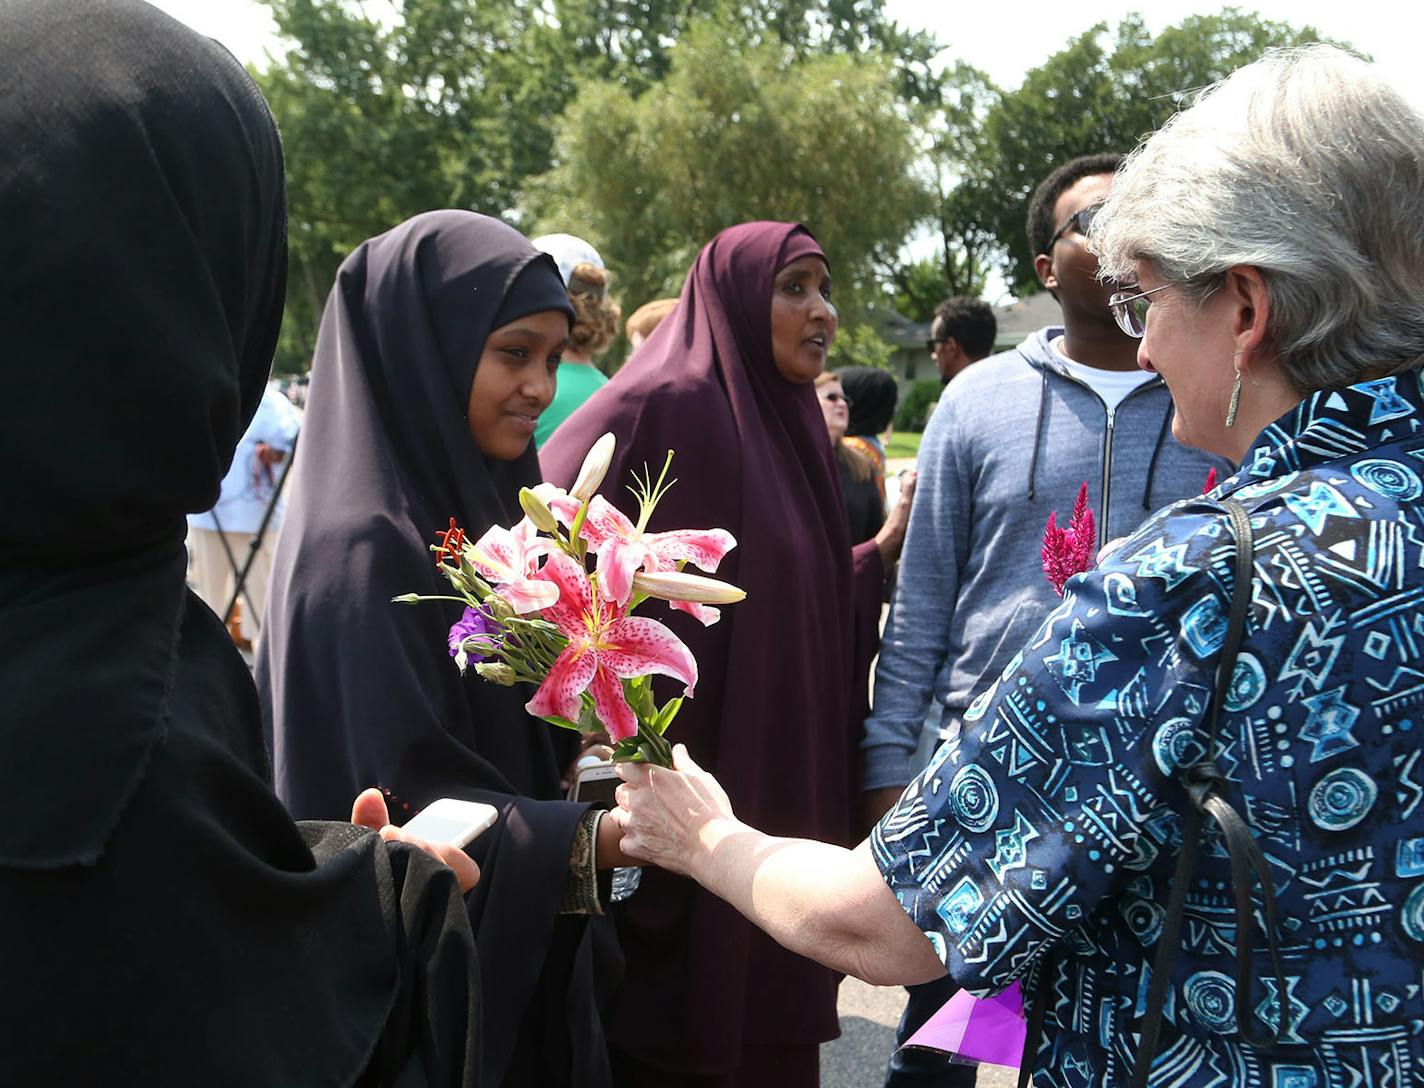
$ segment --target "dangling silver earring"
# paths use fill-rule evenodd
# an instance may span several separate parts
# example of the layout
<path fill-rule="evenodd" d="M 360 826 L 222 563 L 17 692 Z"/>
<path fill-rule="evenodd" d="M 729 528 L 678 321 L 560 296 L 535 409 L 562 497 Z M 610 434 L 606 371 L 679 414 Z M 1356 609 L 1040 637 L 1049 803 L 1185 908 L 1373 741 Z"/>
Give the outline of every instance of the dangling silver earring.
<path fill-rule="evenodd" d="M 1236 420 L 1242 388 L 1242 373 L 1237 369 L 1232 393 L 1229 404 L 1225 422 L 1226 428 L 1232 428 Z"/>

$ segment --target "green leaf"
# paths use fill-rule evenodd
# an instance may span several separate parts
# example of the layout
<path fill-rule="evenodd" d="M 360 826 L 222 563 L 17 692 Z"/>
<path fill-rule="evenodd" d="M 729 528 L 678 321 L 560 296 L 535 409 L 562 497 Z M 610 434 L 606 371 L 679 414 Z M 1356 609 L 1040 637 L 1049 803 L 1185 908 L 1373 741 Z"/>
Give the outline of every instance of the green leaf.
<path fill-rule="evenodd" d="M 667 702 L 657 714 L 652 723 L 653 728 L 661 735 L 665 733 L 668 727 L 676 717 L 684 701 L 683 697 L 675 697 Z"/>
<path fill-rule="evenodd" d="M 639 740 L 635 737 L 623 739 L 613 746 L 612 761 L 617 762 L 641 762 L 645 761 L 639 746 Z"/>
<path fill-rule="evenodd" d="M 565 718 L 554 715 L 542 716 L 542 720 L 558 727 L 581 733 L 583 732 L 579 725 Z"/>
<path fill-rule="evenodd" d="M 651 721 L 657 713 L 649 679 L 646 675 L 623 680 L 625 698 L 640 721 Z"/>

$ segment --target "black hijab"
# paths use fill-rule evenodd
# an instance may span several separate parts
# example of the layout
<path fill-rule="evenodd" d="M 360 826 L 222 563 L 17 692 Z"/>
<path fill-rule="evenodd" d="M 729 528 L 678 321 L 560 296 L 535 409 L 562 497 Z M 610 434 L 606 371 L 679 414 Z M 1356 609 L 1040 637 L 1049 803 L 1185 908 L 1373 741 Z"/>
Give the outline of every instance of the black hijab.
<path fill-rule="evenodd" d="M 428 547 L 453 516 L 473 541 L 490 526 L 519 520 L 518 489 L 539 482 L 533 447 L 512 463 L 486 459 L 472 439 L 467 418 L 470 393 L 484 342 L 492 330 L 531 312 L 554 310 L 573 316 L 556 265 L 516 231 L 494 219 L 462 210 L 422 214 L 358 247 L 343 263 L 323 314 L 290 501 L 274 563 L 257 676 L 272 739 L 277 791 L 297 817 L 333 817 L 360 786 L 376 783 L 388 793 L 397 823 L 440 796 L 482 800 L 500 807 L 504 818 L 471 846 L 484 875 L 469 902 L 487 985 L 484 1071 L 490 1083 L 521 1082 L 529 1063 L 547 1059 L 560 1067 L 528 1075 L 550 1084 L 564 1083 L 571 1065 L 588 1065 L 596 1057 L 549 1033 L 573 1030 L 564 1020 L 592 1026 L 592 987 L 583 946 L 583 921 L 555 926 L 574 830 L 586 807 L 560 801 L 559 776 L 573 756 L 572 739 L 524 713 L 528 693 L 459 675 L 447 653 L 447 632 L 462 610 L 458 604 L 395 605 L 390 598 L 406 593 L 448 594 Z M 539 1017 L 538 1033 L 528 1035 L 533 1006 L 554 999 L 584 1011 Z"/>
<path fill-rule="evenodd" d="M 44 868 L 97 859 L 162 732 L 183 598 L 185 512 L 211 508 L 232 453 L 262 394 L 280 322 L 286 270 L 282 156 L 275 128 L 256 87 L 230 55 L 142 3 L 6 2 L 0 5 L 0 185 L 0 326 L 6 394 L 0 407 L 0 511 L 0 671 L 0 742 L 19 818 L 0 825 L 0 862 Z M 56 722 L 84 723 L 84 729 L 54 728 Z"/>
<path fill-rule="evenodd" d="M 871 367 L 846 367 L 832 372 L 841 379 L 844 391 L 851 402 L 847 435 L 877 437 L 885 431 L 892 421 L 898 400 L 898 386 L 893 375 L 883 369 Z"/>
<path fill-rule="evenodd" d="M 0 956 L 7 988 L 0 1005 L 4 1079 L 17 1083 L 467 1084 L 477 1039 L 469 936 L 449 870 L 353 827 L 297 829 L 268 787 L 255 688 L 220 622 L 184 585 L 184 513 L 209 508 L 264 385 L 279 325 L 286 272 L 282 155 L 274 124 L 254 84 L 230 54 L 139 0 L 0 0 L 0 237 L 0 338 L 4 378 L 0 544 L 0 755 L 14 816 L 0 826 Z"/>
<path fill-rule="evenodd" d="M 399 593 L 450 593 L 428 549 L 454 516 L 473 541 L 490 526 L 519 520 L 518 489 L 538 483 L 538 461 L 532 446 L 512 463 L 488 459 L 477 449 L 467 422 L 468 400 L 484 341 L 495 327 L 540 309 L 572 313 L 556 265 L 516 231 L 494 219 L 461 210 L 422 214 L 361 245 L 341 266 L 321 324 L 291 499 L 274 567 L 258 680 L 272 723 L 277 791 L 298 817 L 329 818 L 348 804 L 351 787 L 375 780 L 414 809 L 475 783 L 491 790 L 547 798 L 556 797 L 558 776 L 546 726 L 529 724 L 520 692 L 460 677 L 447 655 L 446 636 L 461 606 L 390 604 Z M 465 751 L 407 777 L 415 733 L 402 723 L 416 718 L 458 739 Z"/>

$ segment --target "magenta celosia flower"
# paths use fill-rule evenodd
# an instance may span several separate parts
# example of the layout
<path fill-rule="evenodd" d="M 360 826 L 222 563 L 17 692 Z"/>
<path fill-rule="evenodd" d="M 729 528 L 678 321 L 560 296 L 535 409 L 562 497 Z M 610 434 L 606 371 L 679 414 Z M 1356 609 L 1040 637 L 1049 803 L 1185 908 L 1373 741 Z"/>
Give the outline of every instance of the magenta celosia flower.
<path fill-rule="evenodd" d="M 1203 487 L 1203 494 L 1208 494 L 1217 486 L 1217 473 L 1214 466 L 1210 468 Z"/>
<path fill-rule="evenodd" d="M 1050 514 L 1045 530 L 1041 555 L 1044 572 L 1055 591 L 1061 596 L 1067 580 L 1074 575 L 1092 569 L 1095 564 L 1096 542 L 1096 528 L 1093 514 L 1087 503 L 1088 486 L 1085 481 L 1081 486 L 1069 525 L 1065 530 L 1056 525 L 1056 511 Z"/>
<path fill-rule="evenodd" d="M 532 524 L 525 518 L 512 530 L 497 526 L 491 527 L 466 553 L 476 571 L 498 588 L 498 592 L 516 614 L 528 614 L 549 606 L 558 598 L 557 589 L 532 577 L 537 569 L 538 558 L 550 552 L 552 545 L 546 538 L 540 537 Z"/>
<path fill-rule="evenodd" d="M 648 533 L 600 495 L 591 500 L 582 533 L 590 551 L 596 554 L 600 589 L 620 606 L 627 602 L 632 591 L 633 574 L 640 568 L 650 573 L 678 570 L 678 562 L 688 562 L 708 573 L 715 572 L 720 562 L 736 544 L 735 538 L 724 529 L 678 530 L 661 533 Z M 674 607 L 692 614 L 708 625 L 719 616 L 717 610 L 692 602 L 671 602 Z"/>
<path fill-rule="evenodd" d="M 545 609 L 542 617 L 552 622 L 569 641 L 525 708 L 536 717 L 556 716 L 577 722 L 582 708 L 581 695 L 586 689 L 592 693 L 596 714 L 614 743 L 637 734 L 638 722 L 624 695 L 621 679 L 654 674 L 673 676 L 685 685 L 685 694 L 691 696 L 697 680 L 697 665 L 690 651 L 666 626 L 652 619 L 629 617 L 623 607 L 595 592 L 588 576 L 579 564 L 563 553 L 553 553 L 535 577 L 556 589 L 558 601 Z"/>

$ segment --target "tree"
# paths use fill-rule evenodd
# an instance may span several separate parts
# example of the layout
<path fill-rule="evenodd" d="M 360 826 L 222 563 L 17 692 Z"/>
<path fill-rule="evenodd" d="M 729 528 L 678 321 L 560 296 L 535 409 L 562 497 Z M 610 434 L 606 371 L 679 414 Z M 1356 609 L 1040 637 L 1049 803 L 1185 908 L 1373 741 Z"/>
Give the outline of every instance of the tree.
<path fill-rule="evenodd" d="M 307 368 L 321 310 L 340 261 L 360 242 L 423 210 L 462 206 L 496 215 L 509 213 L 519 181 L 547 165 L 551 136 L 548 119 L 570 94 L 555 49 L 536 33 L 540 26 L 522 4 L 447 0 L 403 0 L 400 22 L 383 26 L 347 0 L 267 0 L 288 50 L 265 71 L 254 72 L 282 129 L 287 160 L 291 278 L 277 369 L 292 373 Z"/>
<path fill-rule="evenodd" d="M 993 242 L 998 263 L 1009 286 L 1025 292 L 1039 289 L 1025 233 L 1026 204 L 1034 186 L 1059 164 L 1078 155 L 1109 151 L 1128 152 L 1190 99 L 1191 94 L 1260 56 L 1266 48 L 1319 41 L 1318 33 L 1226 7 L 1220 14 L 1189 17 L 1153 38 L 1139 15 L 1127 16 L 1111 36 L 1105 23 L 1096 25 L 1029 73 L 1018 90 L 997 94 L 983 115 L 979 146 L 969 145 L 974 158 L 965 157 L 964 148 L 945 145 L 940 152 L 946 168 L 961 178 L 947 200 L 952 209 L 951 223 L 970 224 Z"/>
<path fill-rule="evenodd" d="M 947 297 L 957 295 L 981 296 L 986 288 L 989 269 L 999 247 L 993 234 L 977 221 L 977 212 L 964 173 L 987 154 L 982 133 L 985 114 L 1000 93 L 985 74 L 961 61 L 940 74 L 934 98 L 915 103 L 912 108 L 923 153 L 920 169 L 930 196 L 931 209 L 926 221 L 938 238 L 938 253 L 934 258 L 906 261 L 898 251 L 881 251 L 876 257 L 898 313 L 918 321 L 929 321 L 934 306 Z"/>
<path fill-rule="evenodd" d="M 586 84 L 559 124 L 555 167 L 532 184 L 526 196 L 541 229 L 574 231 L 591 239 L 615 271 L 619 292 L 630 306 L 678 291 L 697 251 L 718 231 L 737 222 L 762 218 L 806 221 L 831 257 L 839 306 L 852 324 L 879 291 L 871 259 L 878 246 L 898 246 L 926 208 L 925 194 L 912 175 L 916 150 L 890 64 L 877 55 L 800 55 L 779 42 L 751 42 L 723 19 L 704 19 L 689 28 L 671 51 L 668 77 L 636 98 L 626 87 L 605 83 Z"/>
<path fill-rule="evenodd" d="M 471 208 L 525 225 L 530 217 L 515 198 L 528 179 L 551 168 L 555 123 L 581 86 L 596 98 L 600 86 L 634 99 L 660 84 L 669 71 L 676 42 L 690 24 L 712 17 L 739 28 L 741 39 L 795 59 L 881 47 L 891 49 L 895 83 L 905 101 L 935 94 L 938 80 L 929 63 L 937 48 L 926 35 L 905 33 L 884 17 L 883 0 L 484 0 L 401 0 L 390 5 L 396 18 L 384 23 L 369 17 L 360 0 L 267 0 L 286 51 L 256 76 L 282 129 L 287 156 L 291 269 L 286 319 L 276 361 L 279 371 L 298 372 L 308 365 L 322 306 L 340 261 L 360 242 L 421 211 L 442 207 Z"/>

